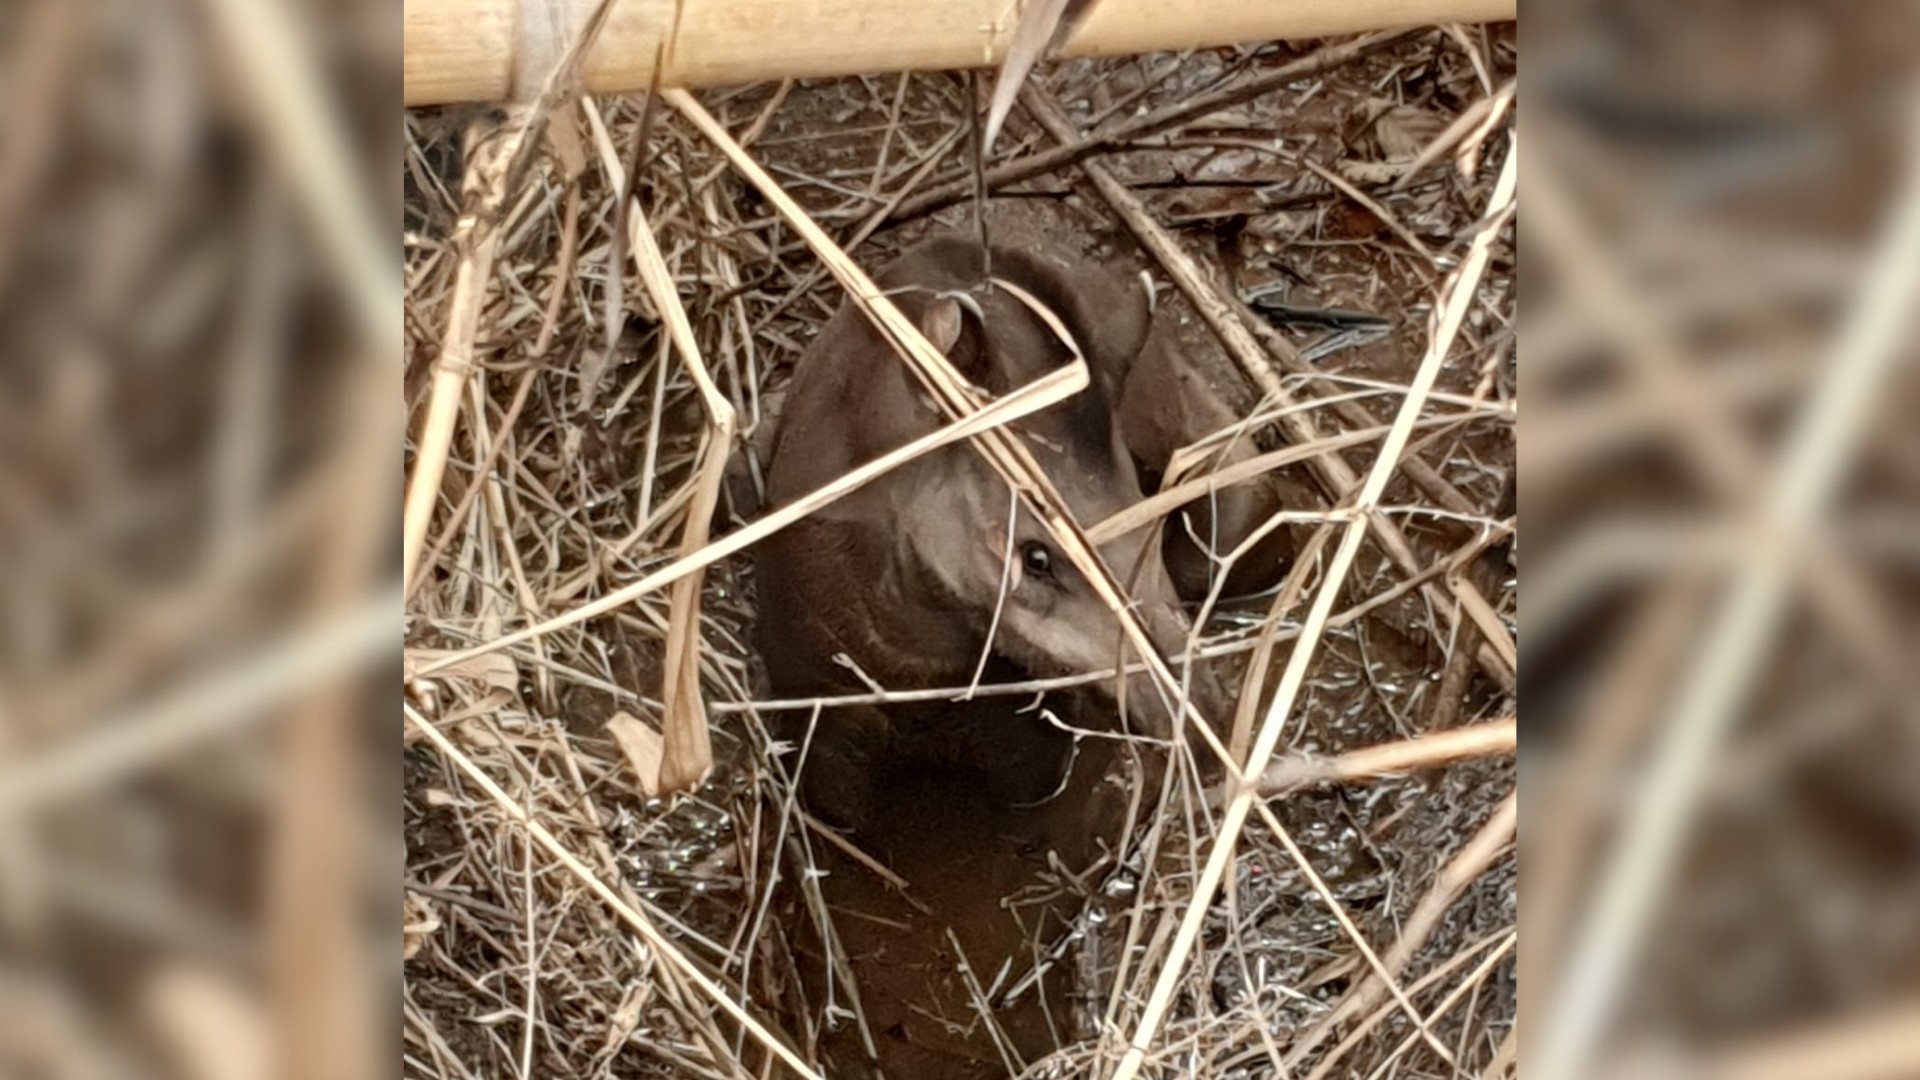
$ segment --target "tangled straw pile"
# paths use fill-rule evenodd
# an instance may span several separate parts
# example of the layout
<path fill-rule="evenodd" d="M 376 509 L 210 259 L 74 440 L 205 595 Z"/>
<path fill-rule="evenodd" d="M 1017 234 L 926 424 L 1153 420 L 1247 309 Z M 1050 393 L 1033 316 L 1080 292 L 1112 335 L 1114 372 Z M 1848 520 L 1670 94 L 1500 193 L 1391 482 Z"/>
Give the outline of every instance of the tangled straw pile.
<path fill-rule="evenodd" d="M 773 878 L 791 875 L 786 837 L 832 840 L 796 810 L 763 728 L 745 630 L 753 619 L 748 561 L 731 552 L 757 534 L 724 475 L 767 421 L 767 398 L 853 275 L 930 225 L 922 216 L 965 192 L 972 97 L 964 79 L 919 75 L 659 95 L 654 102 L 549 99 L 503 116 L 416 112 L 407 117 L 407 394 L 420 424 L 409 473 L 444 478 L 410 490 L 406 1059 L 417 1076 L 759 1076 L 807 1022 L 782 1011 L 793 962 L 770 918 Z M 1027 1068 L 1036 1075 L 1320 1076 L 1505 1074 L 1514 1057 L 1513 581 L 1498 548 L 1511 533 L 1513 232 L 1511 35 L 1439 30 L 1371 37 L 1298 54 L 1272 48 L 1044 67 L 1000 137 L 988 179 L 1024 197 L 995 204 L 995 228 L 1069 229 L 1152 271 L 1196 365 L 1207 365 L 1301 491 L 1302 559 L 1279 595 L 1218 607 L 1203 644 L 1250 687 L 1238 717 L 1211 718 L 1229 746 L 1267 767 L 1267 795 L 1188 791 L 1174 825 L 1155 835 L 1083 970 L 1102 1001 L 1100 1031 Z M 1373 311 L 1393 324 L 1384 340 L 1312 320 L 1301 308 Z M 1243 298 L 1259 287 L 1285 300 L 1283 320 L 1261 319 Z M 712 779 L 689 794 L 660 793 L 701 768 L 710 733 Z M 627 169 L 635 169 L 633 209 L 617 208 Z"/>

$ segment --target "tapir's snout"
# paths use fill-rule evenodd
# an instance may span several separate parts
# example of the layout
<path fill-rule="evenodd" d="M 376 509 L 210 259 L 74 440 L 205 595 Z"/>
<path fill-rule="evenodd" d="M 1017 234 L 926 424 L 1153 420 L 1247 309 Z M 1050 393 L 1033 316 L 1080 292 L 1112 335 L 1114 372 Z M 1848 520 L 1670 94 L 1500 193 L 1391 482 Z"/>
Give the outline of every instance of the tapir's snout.
<path fill-rule="evenodd" d="M 1136 608 L 1148 638 L 1194 709 L 1218 731 L 1227 695 L 1208 663 L 1187 656 L 1191 626 L 1176 602 L 1164 601 Z M 1179 698 L 1162 692 L 1149 671 L 1130 676 L 1127 686 L 1128 709 L 1136 729 L 1157 737 L 1165 737 L 1175 729 L 1175 710 L 1180 706 Z"/>
<path fill-rule="evenodd" d="M 1163 688 L 1122 633 L 1111 609 L 1089 588 L 1078 590 L 1073 596 L 1039 611 L 1014 602 L 1007 605 L 996 636 L 996 650 L 1037 675 L 1064 675 L 1110 670 L 1120 658 L 1133 670 L 1122 683 L 1113 678 L 1102 678 L 1088 687 L 1111 701 L 1124 695 L 1125 731 L 1155 739 L 1171 736 L 1184 699 L 1217 730 L 1225 696 L 1208 663 L 1188 660 L 1190 625 L 1163 570 L 1148 580 L 1133 582 L 1131 610 L 1145 632 L 1147 643 L 1173 677 L 1174 687 Z"/>

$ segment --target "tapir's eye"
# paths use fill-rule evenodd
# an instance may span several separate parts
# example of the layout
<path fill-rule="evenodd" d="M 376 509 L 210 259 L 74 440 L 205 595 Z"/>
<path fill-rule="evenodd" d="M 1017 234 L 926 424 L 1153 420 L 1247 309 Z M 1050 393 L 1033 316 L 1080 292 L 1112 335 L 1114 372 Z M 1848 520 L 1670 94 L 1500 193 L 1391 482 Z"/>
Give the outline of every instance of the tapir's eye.
<path fill-rule="evenodd" d="M 1047 546 L 1038 542 L 1030 542 L 1023 547 L 1023 562 L 1025 570 L 1032 575 L 1052 576 L 1052 555 Z"/>

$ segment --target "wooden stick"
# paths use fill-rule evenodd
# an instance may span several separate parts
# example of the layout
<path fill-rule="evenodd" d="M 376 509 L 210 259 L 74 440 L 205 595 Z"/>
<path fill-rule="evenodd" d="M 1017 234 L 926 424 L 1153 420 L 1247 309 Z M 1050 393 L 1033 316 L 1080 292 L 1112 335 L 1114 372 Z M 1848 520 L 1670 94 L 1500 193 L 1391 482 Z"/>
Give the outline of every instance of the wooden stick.
<path fill-rule="evenodd" d="M 1003 0 L 863 0 L 856 4 L 800 4 L 785 0 L 729 0 L 725 3 L 680 3 L 675 0 L 623 0 L 584 69 L 589 93 L 620 93 L 649 87 L 657 60 L 665 67 L 660 83 L 672 87 L 724 85 L 774 79 L 997 66 L 1014 37 L 1016 6 Z M 1202 48 L 1279 39 L 1301 39 L 1436 23 L 1503 21 L 1515 18 L 1515 0 L 1291 0 L 1287 3 L 1236 3 L 1229 0 L 1100 0 L 1068 34 L 1056 55 L 1070 57 Z M 403 17 L 404 95 L 407 106 L 504 99 L 516 80 L 515 63 L 538 64 L 580 23 L 585 0 L 406 0 Z"/>
<path fill-rule="evenodd" d="M 1084 159 L 1172 129 L 1344 65 L 1410 35 L 1410 29 L 1381 32 L 1326 47 L 1267 72 L 1182 101 L 1140 117 L 1124 120 L 1066 143 L 1007 162 L 986 171 L 985 180 L 990 191 L 1065 168 Z M 966 175 L 947 180 L 903 202 L 888 215 L 901 221 L 943 208 L 970 196 L 973 177 Z"/>

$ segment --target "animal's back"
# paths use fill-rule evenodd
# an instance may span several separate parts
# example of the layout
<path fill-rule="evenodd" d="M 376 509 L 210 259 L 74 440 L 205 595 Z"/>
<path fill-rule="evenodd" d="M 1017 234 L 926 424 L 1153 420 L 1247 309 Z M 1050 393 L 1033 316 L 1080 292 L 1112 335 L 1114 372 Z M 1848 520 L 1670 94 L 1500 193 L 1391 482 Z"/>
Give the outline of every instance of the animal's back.
<path fill-rule="evenodd" d="M 988 321 L 995 355 L 977 370 L 961 372 L 994 394 L 1002 394 L 1040 377 L 1071 358 L 1050 328 L 1005 290 L 981 291 L 988 275 L 1017 285 L 1055 313 L 1076 339 L 1093 370 L 1097 388 L 1069 408 L 1110 421 L 1130 364 L 1147 337 L 1150 315 L 1143 294 L 1127 276 L 1050 250 L 993 249 L 988 259 L 976 239 L 947 232 L 913 246 L 875 276 L 875 282 L 910 321 L 923 326 L 930 308 L 942 294 L 969 293 Z M 796 366 L 789 386 L 769 475 L 769 497 L 777 506 L 816 488 L 853 468 L 932 430 L 943 421 L 901 359 L 857 305 L 847 302 L 830 318 Z"/>

